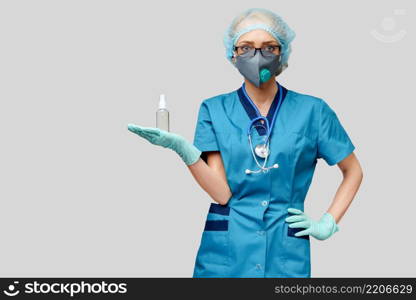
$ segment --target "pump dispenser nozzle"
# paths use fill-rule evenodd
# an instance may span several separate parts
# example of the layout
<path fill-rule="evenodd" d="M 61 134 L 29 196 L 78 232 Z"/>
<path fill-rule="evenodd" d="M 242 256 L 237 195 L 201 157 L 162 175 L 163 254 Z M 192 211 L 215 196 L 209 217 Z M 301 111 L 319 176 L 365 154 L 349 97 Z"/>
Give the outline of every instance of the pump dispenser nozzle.
<path fill-rule="evenodd" d="M 161 94 L 159 100 L 159 105 L 158 109 L 156 113 L 156 127 L 162 130 L 169 131 L 169 112 L 166 107 L 166 99 L 165 94 Z"/>
<path fill-rule="evenodd" d="M 160 96 L 159 103 L 159 109 L 166 109 L 166 101 L 165 94 L 161 94 Z"/>

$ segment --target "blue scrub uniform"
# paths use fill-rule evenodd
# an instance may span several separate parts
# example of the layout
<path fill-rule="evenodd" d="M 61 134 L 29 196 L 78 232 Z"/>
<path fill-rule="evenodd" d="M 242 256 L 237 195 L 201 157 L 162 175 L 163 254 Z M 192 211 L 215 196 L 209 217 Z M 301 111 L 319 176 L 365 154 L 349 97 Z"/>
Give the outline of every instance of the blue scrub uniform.
<path fill-rule="evenodd" d="M 282 93 L 282 102 L 273 127 L 270 140 L 270 154 L 266 167 L 277 163 L 279 167 L 270 170 L 266 173 L 246 174 L 245 169 L 258 170 L 248 143 L 247 130 L 250 121 L 256 117 L 256 111 L 250 103 L 243 84 L 238 90 L 205 99 L 200 106 L 194 140 L 194 145 L 203 152 L 201 156 L 206 161 L 206 151 L 220 151 L 232 195 L 226 206 L 211 202 L 195 262 L 193 277 L 311 277 L 309 236 L 295 237 L 294 233 L 304 229 L 291 229 L 285 219 L 288 215 L 287 208 L 292 207 L 304 211 L 304 201 L 311 182 L 318 158 L 322 158 L 331 166 L 341 161 L 353 152 L 355 148 L 335 113 L 325 101 L 319 98 L 289 90 L 280 85 L 267 116 L 270 125 L 278 103 L 278 94 Z M 254 127 L 252 131 L 253 147 L 263 139 L 266 131 L 261 127 Z M 263 163 L 264 159 L 257 157 L 259 164 Z"/>

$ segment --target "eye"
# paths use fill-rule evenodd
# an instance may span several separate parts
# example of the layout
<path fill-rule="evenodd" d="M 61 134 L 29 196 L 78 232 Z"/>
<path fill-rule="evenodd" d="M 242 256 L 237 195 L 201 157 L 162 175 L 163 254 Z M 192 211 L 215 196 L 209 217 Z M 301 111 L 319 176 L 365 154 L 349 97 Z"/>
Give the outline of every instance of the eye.
<path fill-rule="evenodd" d="M 247 52 L 251 50 L 253 48 L 251 46 L 247 45 L 243 45 L 242 47 L 241 45 L 241 49 L 243 52 Z"/>
<path fill-rule="evenodd" d="M 276 46 L 277 45 L 269 45 L 265 47 L 265 50 L 269 52 L 273 52 L 280 47 Z"/>

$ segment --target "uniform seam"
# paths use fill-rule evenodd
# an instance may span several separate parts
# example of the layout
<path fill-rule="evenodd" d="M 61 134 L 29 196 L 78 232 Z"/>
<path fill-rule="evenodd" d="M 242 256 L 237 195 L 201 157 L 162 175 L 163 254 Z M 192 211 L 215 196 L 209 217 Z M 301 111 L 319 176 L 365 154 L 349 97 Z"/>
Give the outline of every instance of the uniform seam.
<path fill-rule="evenodd" d="M 323 106 L 323 101 L 321 98 L 320 101 L 321 99 L 320 104 L 321 102 L 319 113 L 319 118 L 318 129 L 318 133 L 316 142 L 317 148 L 317 153 L 319 153 L 319 144 L 321 133 L 322 114 Z"/>

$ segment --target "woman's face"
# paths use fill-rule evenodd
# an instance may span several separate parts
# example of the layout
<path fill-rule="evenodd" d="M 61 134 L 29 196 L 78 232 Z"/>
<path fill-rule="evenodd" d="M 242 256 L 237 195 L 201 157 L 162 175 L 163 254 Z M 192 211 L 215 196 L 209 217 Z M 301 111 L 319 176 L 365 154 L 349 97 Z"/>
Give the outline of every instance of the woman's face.
<path fill-rule="evenodd" d="M 248 32 L 240 36 L 240 37 L 236 43 L 235 46 L 240 47 L 238 46 L 248 45 L 256 48 L 260 48 L 266 46 L 276 46 L 280 45 L 279 43 L 271 34 L 264 30 L 260 29 L 256 29 Z M 237 54 L 235 50 L 234 52 L 233 50 L 234 56 L 232 59 L 233 63 L 235 63 Z M 279 54 L 279 50 L 277 48 L 275 54 Z"/>

